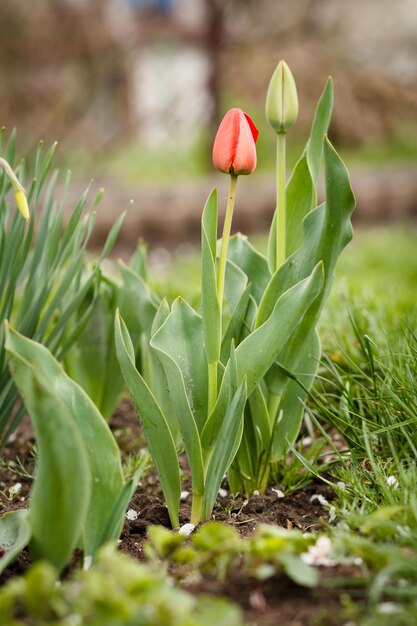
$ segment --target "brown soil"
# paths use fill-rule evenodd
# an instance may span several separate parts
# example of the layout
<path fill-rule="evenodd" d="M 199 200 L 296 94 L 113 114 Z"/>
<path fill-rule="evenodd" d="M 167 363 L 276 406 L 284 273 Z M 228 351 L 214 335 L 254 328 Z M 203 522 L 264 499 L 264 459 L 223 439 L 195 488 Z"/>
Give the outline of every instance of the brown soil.
<path fill-rule="evenodd" d="M 315 590 L 308 590 L 298 586 L 284 576 L 276 576 L 261 583 L 243 571 L 235 570 L 223 581 L 208 577 L 198 580 L 180 573 L 172 572 L 181 586 L 196 594 L 207 593 L 229 597 L 240 605 L 248 622 L 256 626 L 269 626 L 283 624 L 287 626 L 336 626 L 346 621 L 341 600 L 344 596 L 354 597 L 358 586 L 354 581 L 362 574 L 358 567 L 337 566 L 329 568 L 321 568 L 321 583 Z M 314 532 L 326 527 L 330 513 L 315 499 L 311 501 L 313 494 L 323 495 L 329 502 L 334 496 L 332 489 L 322 483 L 313 483 L 291 495 L 280 498 L 270 489 L 263 495 L 255 495 L 245 500 L 241 495 L 219 497 L 213 512 L 213 519 L 226 523 L 234 527 L 244 536 L 249 536 L 261 524 L 274 524 L 287 528 L 297 528 L 305 532 Z M 25 419 L 7 444 L 0 469 L 0 514 L 27 506 L 35 460 L 34 438 L 29 419 Z M 170 528 L 168 512 L 163 502 L 160 486 L 155 472 L 151 469 L 142 480 L 129 505 L 139 516 L 133 521 L 126 519 L 119 543 L 120 550 L 141 561 L 146 560 L 144 549 L 148 527 L 154 523 Z M 125 400 L 120 405 L 112 420 L 111 426 L 124 455 L 137 451 L 143 444 L 143 438 L 136 414 L 130 402 Z M 25 572 L 30 564 L 30 556 L 27 549 L 0 577 L 0 583 Z M 180 523 L 187 523 L 190 517 L 191 495 L 182 502 L 180 513 Z M 23 485 L 19 494 L 13 498 L 9 498 L 9 488 L 18 482 Z M 337 586 L 327 584 L 340 576 L 344 580 L 342 590 Z M 184 474 L 184 489 L 191 491 L 185 467 Z"/>

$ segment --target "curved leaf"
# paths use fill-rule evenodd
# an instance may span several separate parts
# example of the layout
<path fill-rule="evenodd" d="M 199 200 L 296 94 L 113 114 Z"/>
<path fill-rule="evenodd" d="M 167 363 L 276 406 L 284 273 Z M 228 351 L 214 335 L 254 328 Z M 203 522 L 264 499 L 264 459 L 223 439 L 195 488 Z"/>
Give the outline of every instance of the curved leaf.
<path fill-rule="evenodd" d="M 133 347 L 127 328 L 120 316 L 116 313 L 115 324 L 115 331 L 116 351 L 125 381 L 138 410 L 148 445 L 160 478 L 171 521 L 174 528 L 179 526 L 178 514 L 181 488 L 179 467 L 175 443 L 166 419 L 153 395 L 145 381 L 135 367 Z"/>
<path fill-rule="evenodd" d="M 183 415 L 184 409 L 187 413 L 186 403 L 192 414 L 192 420 L 200 432 L 205 422 L 207 415 L 208 382 L 207 361 L 204 347 L 202 318 L 183 299 L 177 298 L 173 303 L 171 312 L 164 323 L 153 336 L 151 342 L 151 347 L 156 350 L 165 370 L 178 420 L 185 440 L 186 440 L 194 427 L 185 424 Z M 178 378 L 170 364 L 171 360 L 175 364 L 181 375 L 182 381 L 179 388 L 173 382 L 173 377 Z"/>
<path fill-rule="evenodd" d="M 46 348 L 24 337 L 10 328 L 7 333 L 6 346 L 13 366 L 16 362 L 25 363 L 25 374 L 23 378 L 23 365 L 21 366 L 22 378 L 13 372 L 13 376 L 29 410 L 31 403 L 37 405 L 37 399 L 32 397 L 33 387 L 32 378 L 44 389 L 42 394 L 53 418 L 42 418 L 46 413 L 38 413 L 37 418 L 38 425 L 44 427 L 44 422 L 51 422 L 51 430 L 58 429 L 54 442 L 58 447 L 65 444 L 65 437 L 54 423 L 61 411 L 53 410 L 54 402 L 65 409 L 63 417 L 72 424 L 81 440 L 87 456 L 87 466 L 86 475 L 92 478 L 91 495 L 83 532 L 84 538 L 84 549 L 87 556 L 93 556 L 99 546 L 99 538 L 114 501 L 123 487 L 124 483 L 119 450 L 115 440 L 106 422 L 85 392 L 65 374 L 63 369 Z"/>
<path fill-rule="evenodd" d="M 0 574 L 12 562 L 17 558 L 25 546 L 29 543 L 31 536 L 31 527 L 28 518 L 28 511 L 24 509 L 11 511 L 0 517 L 0 550 L 2 554 L 0 557 Z"/>
<path fill-rule="evenodd" d="M 78 430 L 69 412 L 63 402 L 51 393 L 48 381 L 40 379 L 31 363 L 15 349 L 9 329 L 6 335 L 6 346 L 9 356 L 9 365 L 14 379 L 32 419 L 38 446 L 36 477 L 31 493 L 30 508 L 30 522 L 32 530 L 32 550 L 35 558 L 47 559 L 60 571 L 68 562 L 74 549 L 79 543 L 80 537 L 85 526 L 91 490 L 91 480 L 86 451 Z"/>
<path fill-rule="evenodd" d="M 277 302 L 271 315 L 265 323 L 249 335 L 236 349 L 237 375 L 237 383 L 239 386 L 246 377 L 247 383 L 247 392 L 248 398 L 257 385 L 275 361 L 279 353 L 286 345 L 308 309 L 321 292 L 323 285 L 323 265 L 319 263 L 308 278 L 298 283 L 281 296 Z M 218 400 L 203 430 L 201 438 L 203 451 L 215 445 L 228 402 L 230 381 L 230 361 L 225 370 Z"/>

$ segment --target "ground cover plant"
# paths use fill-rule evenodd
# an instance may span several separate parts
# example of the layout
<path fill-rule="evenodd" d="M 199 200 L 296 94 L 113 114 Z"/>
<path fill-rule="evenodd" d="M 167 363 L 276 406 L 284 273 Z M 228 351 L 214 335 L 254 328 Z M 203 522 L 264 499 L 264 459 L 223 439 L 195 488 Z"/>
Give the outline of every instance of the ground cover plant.
<path fill-rule="evenodd" d="M 230 236 L 238 176 L 252 173 L 256 165 L 256 128 L 242 111 L 233 108 L 224 118 L 213 146 L 214 166 L 230 176 L 230 190 L 222 239 L 217 243 L 217 192 L 211 192 L 202 216 L 201 282 L 198 294 L 190 294 L 193 308 L 182 299 L 167 298 L 162 286 L 149 283 L 144 246 L 139 245 L 129 264 L 120 263 L 111 277 L 97 270 L 97 282 L 79 291 L 53 357 L 47 335 L 44 344 L 17 331 L 12 317 L 2 326 L 9 373 L 32 420 L 36 442 L 35 459 L 9 462 L 6 450 L 1 498 L 6 513 L 0 520 L 0 564 L 5 579 L 28 559 L 27 543 L 34 563 L 23 577 L 11 578 L 0 592 L 0 617 L 6 625 L 35 624 L 233 624 L 256 623 L 357 624 L 412 623 L 415 617 L 417 505 L 415 499 L 416 340 L 414 300 L 397 293 L 401 308 L 382 292 L 360 293 L 364 276 L 356 277 L 356 291 L 343 294 L 340 282 L 329 298 L 336 262 L 351 235 L 350 217 L 355 204 L 346 169 L 327 137 L 333 98 L 331 80 L 326 84 L 313 121 L 310 138 L 285 187 L 285 140 L 297 116 L 297 94 L 289 68 L 281 61 L 271 81 L 266 104 L 267 117 L 277 136 L 277 205 L 264 255 L 242 235 Z M 143 434 L 134 415 L 135 432 L 112 416 L 124 379 L 136 404 Z M 316 207 L 316 184 L 323 159 L 326 202 Z M 206 591 L 225 594 L 243 606 L 243 614 L 232 604 L 199 597 Z M 138 455 L 144 435 L 155 467 L 149 471 L 147 455 Z M 149 564 L 138 564 L 115 552 L 115 544 Z M 401 280 L 414 284 L 409 256 Z M 16 193 L 24 192 L 13 171 L 7 172 Z M 101 256 L 106 255 L 117 233 L 117 223 Z M 9 446 L 21 446 L 22 431 L 17 431 Z M 31 490 L 28 510 L 24 509 L 29 486 Z M 80 225 L 78 243 L 87 235 Z M 53 315 L 46 328 L 53 335 Z M 16 307 L 27 283 L 23 280 Z"/>

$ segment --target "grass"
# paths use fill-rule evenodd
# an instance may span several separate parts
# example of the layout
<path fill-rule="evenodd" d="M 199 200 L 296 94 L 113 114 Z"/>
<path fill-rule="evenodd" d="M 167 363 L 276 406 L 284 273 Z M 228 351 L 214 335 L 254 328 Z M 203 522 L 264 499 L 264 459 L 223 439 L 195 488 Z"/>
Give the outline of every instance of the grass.
<path fill-rule="evenodd" d="M 308 479 L 307 466 L 337 483 L 335 504 L 337 525 L 329 528 L 328 532 L 334 547 L 362 559 L 365 565 L 361 604 L 346 599 L 346 621 L 359 626 L 404 625 L 415 624 L 417 619 L 417 568 L 416 564 L 417 546 L 417 310 L 416 292 L 417 278 L 417 231 L 409 226 L 359 230 L 341 257 L 331 295 L 324 310 L 320 327 L 323 349 L 323 356 L 309 411 L 311 419 L 333 438 L 337 430 L 344 440 L 343 453 L 334 456 L 335 462 L 323 466 L 323 440 L 318 431 L 309 451 L 301 443 L 297 448 L 298 456 L 287 462 L 287 489 L 292 485 L 302 486 Z M 171 259 L 169 273 L 158 270 L 156 282 L 192 300 L 198 286 L 199 272 L 197 257 Z M 186 267 L 187 281 L 177 282 Z M 265 248 L 263 238 L 256 242 L 257 247 Z"/>

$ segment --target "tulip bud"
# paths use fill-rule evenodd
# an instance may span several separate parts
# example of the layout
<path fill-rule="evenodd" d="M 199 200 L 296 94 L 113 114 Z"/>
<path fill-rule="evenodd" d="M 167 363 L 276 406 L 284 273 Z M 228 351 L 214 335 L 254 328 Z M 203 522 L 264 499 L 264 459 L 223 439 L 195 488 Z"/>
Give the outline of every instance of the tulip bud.
<path fill-rule="evenodd" d="M 214 141 L 213 150 L 213 163 L 216 169 L 223 172 L 237 176 L 241 174 L 251 174 L 255 170 L 256 164 L 256 149 L 255 145 L 258 135 L 258 131 L 250 117 L 241 110 L 237 108 L 233 108 L 228 111 L 221 122 Z"/>
<path fill-rule="evenodd" d="M 17 189 L 15 193 L 16 204 L 22 216 L 25 220 L 28 220 L 30 216 L 28 204 L 26 196 L 23 190 L 19 189 Z"/>
<path fill-rule="evenodd" d="M 267 120 L 277 134 L 286 134 L 295 123 L 298 116 L 298 99 L 295 81 L 291 72 L 285 61 L 281 60 L 278 65 L 270 81 L 267 94 L 265 111 Z"/>
<path fill-rule="evenodd" d="M 0 158 L 0 168 L 2 168 L 7 176 L 14 190 L 17 207 L 25 220 L 28 220 L 30 216 L 28 204 L 24 189 L 10 165 L 4 158 Z"/>

